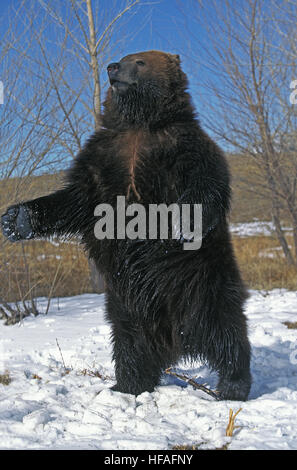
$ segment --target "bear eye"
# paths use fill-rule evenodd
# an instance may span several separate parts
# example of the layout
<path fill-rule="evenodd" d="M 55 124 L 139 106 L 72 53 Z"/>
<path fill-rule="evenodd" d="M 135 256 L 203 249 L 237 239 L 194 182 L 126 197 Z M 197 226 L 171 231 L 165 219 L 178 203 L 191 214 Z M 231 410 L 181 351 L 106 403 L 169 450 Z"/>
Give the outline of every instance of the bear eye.
<path fill-rule="evenodd" d="M 137 60 L 136 63 L 137 65 L 144 66 L 145 64 L 145 62 L 141 60 Z"/>

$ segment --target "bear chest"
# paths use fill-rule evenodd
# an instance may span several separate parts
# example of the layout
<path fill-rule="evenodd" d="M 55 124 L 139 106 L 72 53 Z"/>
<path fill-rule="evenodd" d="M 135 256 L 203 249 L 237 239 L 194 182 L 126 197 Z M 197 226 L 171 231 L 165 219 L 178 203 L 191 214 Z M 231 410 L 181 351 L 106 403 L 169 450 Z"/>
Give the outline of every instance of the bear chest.
<path fill-rule="evenodd" d="M 160 186 L 160 183 L 166 174 L 165 162 L 162 156 L 162 148 L 158 140 L 158 136 L 152 134 L 144 130 L 130 130 L 119 135 L 116 141 L 116 157 L 121 167 L 124 168 L 127 176 L 126 195 L 127 199 L 136 202 L 140 202 L 144 199 L 153 197 L 154 189 L 156 185 Z"/>
<path fill-rule="evenodd" d="M 117 154 L 121 164 L 123 165 L 127 172 L 128 176 L 128 184 L 126 190 L 126 195 L 127 199 L 133 198 L 139 201 L 141 200 L 141 196 L 136 186 L 136 177 L 138 176 L 141 163 L 143 164 L 147 156 L 146 145 L 147 138 L 144 132 L 140 130 L 129 130 L 131 131 L 120 134 L 117 144 L 118 150 Z"/>

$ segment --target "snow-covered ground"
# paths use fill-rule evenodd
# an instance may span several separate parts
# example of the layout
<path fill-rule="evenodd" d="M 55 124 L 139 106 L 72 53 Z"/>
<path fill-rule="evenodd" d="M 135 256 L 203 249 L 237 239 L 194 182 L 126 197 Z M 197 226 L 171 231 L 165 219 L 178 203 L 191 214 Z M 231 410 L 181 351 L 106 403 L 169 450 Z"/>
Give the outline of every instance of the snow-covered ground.
<path fill-rule="evenodd" d="M 197 445 L 205 449 L 213 449 L 229 443 L 229 449 L 297 449 L 297 330 L 285 327 L 284 321 L 297 322 L 297 292 L 274 290 L 270 292 L 253 291 L 247 305 L 250 338 L 253 349 L 252 367 L 253 383 L 249 402 L 216 401 L 208 395 L 168 375 L 164 376 L 162 383 L 153 393 L 144 393 L 137 397 L 113 392 L 109 388 L 114 382 L 114 377 L 109 336 L 110 330 L 104 319 L 104 296 L 89 295 L 53 300 L 48 315 L 27 318 L 17 325 L 5 326 L 0 321 L 0 373 L 8 370 L 13 381 L 8 385 L 0 385 L 0 448 L 6 449 L 169 449 L 178 444 Z M 195 368 L 181 362 L 175 371 L 195 377 L 199 383 L 204 383 L 214 390 L 217 377 L 201 364 L 195 364 Z M 240 426 L 231 438 L 225 438 L 230 407 L 236 412 L 241 406 L 242 410 L 237 416 L 235 425 Z M 102 378 L 90 376 L 86 370 L 100 373 Z M 40 306 L 47 304 L 41 300 Z"/>
<path fill-rule="evenodd" d="M 253 222 L 235 223 L 230 224 L 230 231 L 235 235 L 241 237 L 255 236 L 259 235 L 266 236 L 270 236 L 275 233 L 275 228 L 273 222 L 265 221 L 254 220 Z M 291 235 L 292 229 L 293 228 L 289 227 L 283 226 L 283 230 Z"/>

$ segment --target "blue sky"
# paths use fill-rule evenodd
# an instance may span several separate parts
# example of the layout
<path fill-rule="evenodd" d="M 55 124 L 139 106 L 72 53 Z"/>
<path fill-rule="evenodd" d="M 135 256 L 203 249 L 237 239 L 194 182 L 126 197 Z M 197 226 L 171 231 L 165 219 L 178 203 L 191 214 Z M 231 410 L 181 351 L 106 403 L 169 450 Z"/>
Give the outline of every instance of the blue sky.
<path fill-rule="evenodd" d="M 185 40 L 180 29 L 186 18 L 188 23 L 191 22 L 190 10 L 193 0 L 176 1 L 174 0 L 158 0 L 154 1 L 148 0 L 142 0 L 142 5 L 131 21 L 131 25 L 135 31 L 137 31 L 143 17 L 148 16 L 144 27 L 131 43 L 127 45 L 127 53 L 137 50 L 143 50 L 154 49 L 165 50 L 169 52 L 181 52 L 185 47 Z"/>
<path fill-rule="evenodd" d="M 213 111 L 217 116 L 218 102 L 215 94 L 209 92 L 208 86 L 211 80 L 216 88 L 222 87 L 221 82 L 220 67 L 211 67 L 206 63 L 211 53 L 216 60 L 218 56 L 213 47 L 212 40 L 208 39 L 206 27 L 210 22 L 215 27 L 215 31 L 219 30 L 220 23 L 213 10 L 209 1 L 203 0 L 204 21 L 196 21 L 202 11 L 199 0 L 141 0 L 140 4 L 124 17 L 124 25 L 121 20 L 110 42 L 114 45 L 111 60 L 118 60 L 124 55 L 143 50 L 157 49 L 180 54 L 182 61 L 182 68 L 187 73 L 189 80 L 189 89 L 203 126 L 207 126 L 207 119 L 212 119 L 210 102 L 213 106 Z M 99 16 L 105 13 L 109 22 L 125 4 L 126 0 L 93 0 L 92 4 L 96 17 L 96 10 L 101 11 Z M 7 26 L 7 13 L 11 7 L 20 5 L 21 0 L 0 0 L 0 38 Z M 58 46 L 59 42 L 55 35 L 53 27 L 49 26 L 46 29 L 46 47 L 49 59 L 54 58 L 59 52 Z M 68 77 L 75 89 L 81 78 L 80 72 L 66 48 L 65 53 L 69 59 Z M 48 4 L 53 4 L 55 8 L 60 9 L 62 16 L 67 17 L 67 9 L 70 4 L 70 0 L 38 0 Z M 248 4 L 247 0 L 233 0 L 240 13 Z M 102 85 L 107 82 L 106 59 L 101 70 Z M 270 14 L 270 0 L 262 0 L 267 18 Z M 249 71 L 244 65 L 244 58 L 237 54 L 244 74 Z M 239 28 L 237 18 L 230 19 L 232 26 Z M 222 11 L 226 4 L 226 0 L 220 0 L 219 6 Z M 233 88 L 228 90 L 224 88 L 223 93 L 233 94 Z M 17 28 L 22 29 L 21 17 Z M 124 36 L 124 40 L 118 45 L 117 41 Z M 33 86 L 32 82 L 28 85 L 28 91 Z M 87 100 L 92 100 L 91 95 L 87 95 Z M 98 27 L 98 33 L 102 32 L 102 28 Z M 26 5 L 30 4 L 29 0 L 25 0 Z M 1 63 L 0 65 L 0 80 L 1 78 Z M 52 23 L 46 21 L 46 25 Z M 224 141 L 219 144 L 225 145 Z M 37 21 L 41 21 L 38 16 Z M 207 129 L 211 134 L 211 129 Z"/>
<path fill-rule="evenodd" d="M 135 31 L 135 37 L 130 39 L 125 45 L 125 55 L 139 51 L 155 49 L 180 54 L 182 61 L 184 71 L 191 77 L 191 67 L 190 63 L 191 47 L 191 43 L 190 36 L 191 32 L 199 33 L 197 24 L 193 15 L 193 6 L 198 5 L 198 0 L 142 0 L 141 5 L 134 15 L 129 20 L 129 26 L 134 33 Z M 109 0 L 103 0 L 103 4 L 108 4 Z M 199 34 L 204 34 L 201 30 Z"/>
<path fill-rule="evenodd" d="M 207 127 L 205 116 L 209 117 L 210 113 L 209 103 L 211 99 L 216 103 L 216 99 L 214 95 L 209 96 L 202 84 L 211 79 L 217 84 L 219 79 L 213 72 L 202 66 L 203 60 L 207 57 L 211 46 L 207 39 L 207 34 L 204 27 L 205 23 L 197 21 L 201 11 L 200 0 L 141 0 L 138 6 L 117 23 L 118 27 L 110 40 L 114 44 L 112 60 L 118 60 L 124 55 L 139 51 L 155 49 L 179 54 L 182 61 L 182 67 L 189 79 L 189 90 L 203 127 Z M 98 18 L 97 28 L 99 35 L 104 26 L 99 27 L 99 18 L 106 15 L 105 25 L 114 18 L 117 12 L 123 10 L 127 0 L 92 0 L 95 19 Z M 59 56 L 61 49 L 57 34 L 52 22 L 46 18 L 46 37 L 44 45 L 48 53 L 48 59 L 54 63 L 55 57 Z M 13 9 L 20 5 L 22 0 L 0 0 L 0 37 L 6 29 L 8 23 L 7 16 L 14 17 Z M 67 78 L 72 84 L 73 89 L 79 89 L 81 77 L 81 71 L 65 48 L 68 61 L 68 73 Z M 59 10 L 63 18 L 74 19 L 73 24 L 77 28 L 77 22 L 74 16 L 66 12 L 71 4 L 70 0 L 39 0 L 45 4 L 52 4 L 54 8 Z M 217 27 L 218 21 L 213 12 L 208 1 L 203 1 L 206 23 L 213 21 Z M 101 71 L 102 85 L 107 83 L 106 58 Z M 41 9 L 42 15 L 37 17 L 37 31 L 42 28 L 42 16 L 46 13 Z M 31 80 L 25 87 L 25 93 L 30 95 L 30 90 L 34 88 L 34 84 Z M 23 18 L 21 14 L 17 24 L 18 33 L 22 32 L 23 27 L 22 23 Z M 34 43 L 30 44 L 28 54 L 35 54 Z M 236 5 L 240 6 L 245 4 L 246 0 L 236 0 Z M 92 97 L 90 93 L 86 95 L 86 100 L 91 103 Z M 90 130 L 85 128 L 85 136 L 93 131 L 90 124 Z M 197 45 L 204 42 L 205 47 L 204 51 Z M 117 41 L 124 36 L 124 41 L 118 45 Z M 30 5 L 30 0 L 25 0 L 25 5 Z M 81 13 L 85 21 L 87 27 L 86 17 Z M 221 0 L 223 7 L 226 0 Z M 31 13 L 34 18 L 35 9 Z M 0 80 L 1 78 L 1 63 L 0 65 Z M 37 7 L 39 1 L 35 0 Z M 80 39 L 84 42 L 82 35 Z M 211 129 L 206 129 L 211 133 Z M 220 142 L 222 146 L 225 142 Z M 102 96 L 103 100 L 105 92 Z"/>
<path fill-rule="evenodd" d="M 127 46 L 127 53 L 139 50 L 157 49 L 173 51 L 177 49 L 181 52 L 186 41 L 181 31 L 178 31 L 178 26 L 182 25 L 186 20 L 189 27 L 195 27 L 191 14 L 193 11 L 193 5 L 198 4 L 198 0 L 141 0 L 138 7 L 133 9 L 133 14 L 129 20 L 129 27 L 135 34 L 135 38 L 131 40 Z M 0 16 L 1 20 L 0 27 L 0 31 L 4 31 L 6 27 L 6 16 L 11 6 L 18 6 L 22 0 L 0 0 Z M 114 14 L 111 7 L 113 0 L 93 0 L 93 9 L 100 5 L 100 8 L 110 10 L 110 15 Z M 53 0 L 53 4 L 63 8 L 71 0 Z M 124 5 L 124 0 L 117 0 L 118 5 Z"/>
<path fill-rule="evenodd" d="M 126 16 L 125 20 L 127 23 L 130 36 L 122 47 L 118 59 L 123 53 L 124 55 L 138 51 L 156 49 L 180 54 L 182 59 L 185 72 L 191 75 L 191 68 L 187 58 L 190 54 L 190 46 L 188 34 L 184 34 L 185 27 L 189 30 L 197 32 L 197 26 L 192 16 L 194 4 L 198 4 L 198 0 L 142 0 L 139 6 L 133 10 L 133 14 Z M 22 0 L 0 0 L 0 35 L 6 30 L 7 22 L 7 14 L 12 6 L 18 6 Z M 110 6 L 113 0 L 93 0 L 93 7 L 95 11 L 97 6 L 107 10 L 111 19 L 114 12 Z M 53 3 L 63 10 L 70 0 L 54 0 Z M 106 72 L 102 69 L 102 79 L 106 81 Z M 124 0 L 117 0 L 117 5 L 124 5 Z M 116 33 L 113 40 L 117 40 Z M 115 59 L 117 54 L 115 49 Z"/>
<path fill-rule="evenodd" d="M 190 81 L 190 90 L 198 112 L 200 103 L 195 86 L 196 77 L 191 75 L 191 59 L 192 55 L 189 30 L 197 32 L 197 26 L 193 20 L 193 5 L 198 4 L 198 0 L 141 0 L 140 4 L 120 21 L 111 40 L 114 46 L 111 60 L 118 60 L 125 55 L 138 51 L 155 49 L 180 54 L 184 71 L 188 74 Z M 62 17 L 70 20 L 73 32 L 77 27 L 79 38 L 84 44 L 84 40 L 74 16 L 69 14 L 67 10 L 71 4 L 70 0 L 35 0 L 34 9 L 27 14 L 22 13 L 16 16 L 15 12 L 24 0 L 0 0 L 0 42 L 11 21 L 14 26 L 14 33 L 20 38 L 19 45 L 27 50 L 30 59 L 26 60 L 26 66 L 34 73 L 26 75 L 22 70 L 19 83 L 17 88 L 21 103 L 26 102 L 30 103 L 31 92 L 43 87 L 42 76 L 43 71 L 33 63 L 44 60 L 37 42 L 34 36 L 33 42 L 25 40 L 30 36 L 31 29 L 23 35 L 24 23 L 28 22 L 28 17 L 34 20 L 34 32 L 42 31 L 45 23 L 45 32 L 42 36 L 43 46 L 47 52 L 47 60 L 56 66 L 58 59 L 63 53 L 66 59 L 65 78 L 71 85 L 72 89 L 79 90 L 81 85 L 82 71 L 77 64 L 75 57 L 68 52 L 69 45 L 64 49 L 60 47 L 64 33 L 53 21 L 49 21 L 44 10 L 38 7 L 38 1 L 50 4 L 61 13 Z M 99 18 L 106 14 L 105 26 L 125 6 L 126 0 L 92 0 L 95 19 L 98 18 L 97 28 L 100 35 L 104 26 L 99 27 Z M 42 112 L 49 113 L 50 122 L 56 125 L 65 117 L 62 111 L 51 115 L 52 103 L 49 98 Z M 0 80 L 4 79 L 6 67 L 17 57 L 16 52 L 12 50 L 6 60 L 0 63 Z M 89 117 L 82 123 L 83 140 L 87 138 L 93 130 L 93 119 Z M 90 88 L 84 88 L 82 94 L 84 101 L 91 105 L 93 96 Z M 101 85 L 107 84 L 106 62 L 106 57 L 101 72 Z M 54 148 L 47 159 L 55 164 L 57 152 Z M 6 147 L 6 154 L 0 152 L 0 160 L 6 158 L 10 150 Z M 25 7 L 31 6 L 30 0 L 25 0 Z M 77 103 L 75 110 L 82 110 L 81 104 Z M 118 46 L 118 39 L 125 38 Z M 87 28 L 87 18 L 81 13 L 85 21 Z M 5 97 L 5 86 L 9 87 L 8 83 L 3 85 Z M 104 98 L 105 89 L 101 97 Z M 40 148 L 44 144 L 40 141 Z M 96 17 L 96 11 L 100 13 Z M 38 128 L 34 132 L 38 134 Z M 57 103 L 55 98 L 55 108 Z M 34 17 L 40 11 L 41 13 Z"/>

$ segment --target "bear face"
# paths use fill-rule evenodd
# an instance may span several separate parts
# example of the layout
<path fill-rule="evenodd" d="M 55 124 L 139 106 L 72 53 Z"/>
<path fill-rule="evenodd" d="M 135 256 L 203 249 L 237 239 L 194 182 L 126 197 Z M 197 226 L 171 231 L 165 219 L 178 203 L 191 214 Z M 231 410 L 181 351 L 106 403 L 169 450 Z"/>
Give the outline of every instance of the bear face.
<path fill-rule="evenodd" d="M 114 93 L 125 94 L 130 89 L 142 88 L 149 84 L 153 84 L 160 90 L 170 88 L 170 85 L 175 84 L 181 78 L 180 60 L 178 55 L 174 55 L 157 51 L 148 51 L 129 55 L 124 57 L 117 63 L 112 63 L 108 65 L 107 69 L 111 86 Z"/>
<path fill-rule="evenodd" d="M 104 121 L 104 126 L 114 128 L 118 116 L 130 124 L 140 123 L 144 125 L 154 122 L 160 122 L 179 112 L 185 106 L 189 107 L 190 99 L 186 92 L 187 78 L 180 66 L 180 59 L 178 55 L 157 51 L 148 51 L 127 55 L 118 62 L 109 64 L 107 68 L 110 84 L 105 103 Z M 112 125 L 106 124 L 110 117 Z"/>

